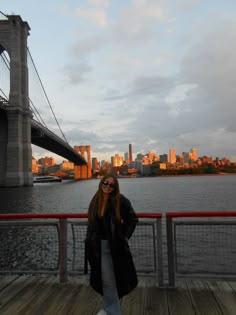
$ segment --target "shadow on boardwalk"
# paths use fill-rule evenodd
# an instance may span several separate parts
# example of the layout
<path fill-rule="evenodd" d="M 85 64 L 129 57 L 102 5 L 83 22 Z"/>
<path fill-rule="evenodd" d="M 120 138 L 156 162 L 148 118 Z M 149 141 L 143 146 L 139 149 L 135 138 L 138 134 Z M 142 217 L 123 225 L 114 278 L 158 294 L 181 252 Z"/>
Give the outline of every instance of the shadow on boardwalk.
<path fill-rule="evenodd" d="M 21 276 L 5 276 L 0 276 L 0 314 L 3 315 L 71 315 L 96 315 L 102 305 L 101 297 L 92 290 L 88 283 L 87 278 L 74 278 L 65 284 L 60 284 L 57 277 Z M 121 300 L 122 315 L 191 315 L 195 314 L 200 315 L 236 315 L 236 282 L 226 281 L 206 281 L 196 280 L 183 281 L 177 282 L 177 289 L 161 289 L 155 286 L 152 279 L 140 279 L 139 285 L 134 291 Z"/>

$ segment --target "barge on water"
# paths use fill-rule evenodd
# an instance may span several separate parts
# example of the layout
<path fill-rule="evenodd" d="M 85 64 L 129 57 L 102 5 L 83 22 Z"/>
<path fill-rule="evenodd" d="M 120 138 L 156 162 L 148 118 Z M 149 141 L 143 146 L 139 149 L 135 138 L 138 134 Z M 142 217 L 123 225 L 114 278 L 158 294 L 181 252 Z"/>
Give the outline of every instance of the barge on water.
<path fill-rule="evenodd" d="M 46 176 L 34 176 L 33 178 L 33 182 L 36 183 L 42 183 L 46 182 L 44 183 L 53 182 L 61 182 L 62 180 L 61 178 L 56 176 L 50 175 Z"/>

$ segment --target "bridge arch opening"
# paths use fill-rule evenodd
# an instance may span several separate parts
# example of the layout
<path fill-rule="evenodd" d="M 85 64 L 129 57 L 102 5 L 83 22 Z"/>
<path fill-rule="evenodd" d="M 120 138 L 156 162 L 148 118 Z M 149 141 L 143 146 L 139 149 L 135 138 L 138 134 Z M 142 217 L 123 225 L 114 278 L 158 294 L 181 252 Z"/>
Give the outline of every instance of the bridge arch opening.
<path fill-rule="evenodd" d="M 5 100 L 9 100 L 10 88 L 10 57 L 6 49 L 0 44 L 0 96 L 4 98 Z"/>
<path fill-rule="evenodd" d="M 7 153 L 6 155 L 7 149 L 7 144 L 8 132 L 7 115 L 5 110 L 1 109 L 1 106 L 0 107 L 0 162 L 1 160 L 0 167 L 0 186 L 3 186 L 4 184 L 4 179 L 6 175 L 6 167 Z M 0 105 L 1 105 L 1 101 L 0 100 Z"/>
<path fill-rule="evenodd" d="M 84 159 L 87 161 L 88 161 L 88 152 L 85 150 L 83 154 Z"/>

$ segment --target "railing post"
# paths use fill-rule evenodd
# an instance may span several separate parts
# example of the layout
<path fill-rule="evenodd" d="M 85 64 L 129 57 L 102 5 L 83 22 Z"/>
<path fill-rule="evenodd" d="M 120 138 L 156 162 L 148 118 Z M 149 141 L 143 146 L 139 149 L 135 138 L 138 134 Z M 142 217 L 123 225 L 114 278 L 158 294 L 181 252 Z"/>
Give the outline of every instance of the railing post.
<path fill-rule="evenodd" d="M 157 247 L 158 271 L 158 281 L 159 287 L 163 287 L 163 262 L 162 245 L 162 220 L 159 218 L 156 219 L 156 223 L 157 241 Z"/>
<path fill-rule="evenodd" d="M 59 260 L 60 278 L 60 282 L 66 282 L 67 280 L 68 273 L 67 266 L 67 219 L 59 219 Z"/>
<path fill-rule="evenodd" d="M 174 249 L 173 230 L 172 221 L 172 217 L 167 216 L 166 219 L 167 237 L 167 241 L 168 259 L 168 275 L 169 287 L 175 287 L 175 264 Z"/>

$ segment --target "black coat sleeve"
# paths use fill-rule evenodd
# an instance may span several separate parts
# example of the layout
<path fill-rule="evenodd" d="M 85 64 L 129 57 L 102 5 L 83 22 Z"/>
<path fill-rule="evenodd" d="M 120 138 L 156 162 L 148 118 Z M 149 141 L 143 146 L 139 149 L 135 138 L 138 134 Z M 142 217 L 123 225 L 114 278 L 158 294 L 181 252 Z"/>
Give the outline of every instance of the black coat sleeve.
<path fill-rule="evenodd" d="M 130 201 L 125 196 L 121 195 L 120 209 L 121 211 L 121 221 L 124 237 L 129 239 L 132 235 L 138 222 L 138 218 L 132 206 Z"/>

